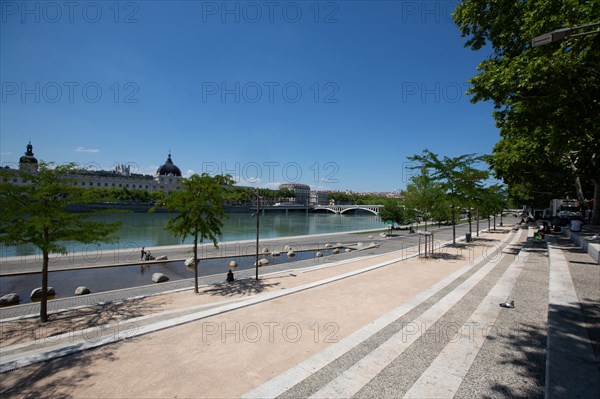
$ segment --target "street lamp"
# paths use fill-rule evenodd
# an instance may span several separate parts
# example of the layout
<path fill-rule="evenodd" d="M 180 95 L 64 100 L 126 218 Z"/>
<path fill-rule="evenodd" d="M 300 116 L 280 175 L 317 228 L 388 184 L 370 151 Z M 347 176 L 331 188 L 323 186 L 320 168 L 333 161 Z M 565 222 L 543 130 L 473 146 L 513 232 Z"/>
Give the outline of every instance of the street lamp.
<path fill-rule="evenodd" d="M 255 277 L 258 282 L 259 279 L 258 273 L 259 261 L 259 213 L 260 209 L 259 206 L 260 202 L 260 198 L 258 189 L 256 189 L 256 213 L 251 215 L 253 216 L 252 217 L 256 216 L 256 256 L 255 271 L 256 275 Z"/>
<path fill-rule="evenodd" d="M 592 24 L 559 29 L 539 36 L 532 39 L 532 46 L 537 47 L 559 41 L 590 34 L 595 34 L 600 33 L 600 28 L 591 31 L 576 33 L 571 33 L 571 32 L 582 29 L 598 26 L 600 25 L 600 22 L 592 23 Z"/>

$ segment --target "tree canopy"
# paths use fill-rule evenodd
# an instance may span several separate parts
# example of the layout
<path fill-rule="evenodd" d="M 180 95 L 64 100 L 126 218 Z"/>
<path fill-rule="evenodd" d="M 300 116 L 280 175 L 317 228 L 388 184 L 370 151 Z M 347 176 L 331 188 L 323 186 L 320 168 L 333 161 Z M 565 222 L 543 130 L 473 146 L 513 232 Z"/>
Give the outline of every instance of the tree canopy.
<path fill-rule="evenodd" d="M 565 195 L 563 182 L 568 179 L 572 182 L 570 192 L 582 202 L 589 194 L 595 197 L 594 222 L 599 223 L 598 201 L 600 194 L 600 140 L 598 134 L 600 123 L 600 35 L 582 36 L 534 48 L 530 45 L 533 38 L 557 29 L 581 26 L 600 20 L 600 1 L 563 0 L 559 1 L 535 0 L 522 1 L 502 0 L 497 1 L 465 0 L 458 5 L 453 17 L 472 50 L 492 49 L 492 54 L 478 66 L 479 73 L 470 80 L 472 101 L 492 101 L 495 109 L 493 115 L 500 130 L 501 139 L 495 147 L 490 162 L 495 174 L 509 185 L 509 193 L 514 198 L 526 200 L 536 196 L 537 192 L 556 197 Z"/>
<path fill-rule="evenodd" d="M 0 242 L 6 245 L 32 244 L 42 251 L 42 295 L 40 305 L 40 318 L 42 322 L 48 321 L 47 306 L 49 253 L 67 254 L 66 242 L 94 243 L 114 241 L 111 235 L 119 228 L 119 223 L 107 223 L 88 220 L 89 216 L 102 212 L 72 213 L 68 212 L 67 207 L 75 203 L 87 203 L 97 201 L 96 192 L 82 188 L 74 187 L 71 181 L 66 176 L 74 171 L 75 164 L 69 164 L 56 166 L 41 162 L 37 173 L 0 171 L 1 177 L 12 177 L 18 175 L 29 183 L 22 185 L 18 185 L 2 180 L 0 184 Z"/>
<path fill-rule="evenodd" d="M 486 179 L 488 175 L 487 170 L 482 170 L 475 167 L 478 163 L 482 162 L 486 157 L 473 154 L 466 154 L 455 157 L 451 157 L 445 156 L 441 159 L 437 154 L 425 149 L 421 155 L 414 155 L 407 158 L 419 164 L 412 169 L 418 169 L 434 181 L 439 182 L 439 186 L 451 208 L 451 220 L 453 227 L 453 244 L 455 244 L 456 238 L 455 226 L 457 221 L 456 214 L 457 210 L 461 207 L 470 208 L 473 206 L 473 200 L 477 188 L 481 186 L 482 180 Z"/>
<path fill-rule="evenodd" d="M 180 181 L 184 188 L 167 195 L 160 205 L 172 212 L 179 213 L 168 222 L 166 229 L 183 240 L 189 236 L 193 236 L 193 264 L 195 275 L 195 293 L 198 293 L 198 257 L 197 250 L 198 242 L 202 243 L 207 239 L 211 241 L 216 248 L 218 245 L 218 241 L 226 214 L 224 210 L 223 185 L 234 184 L 230 178 L 219 175 L 212 177 L 205 173 L 200 176 L 195 174 Z"/>

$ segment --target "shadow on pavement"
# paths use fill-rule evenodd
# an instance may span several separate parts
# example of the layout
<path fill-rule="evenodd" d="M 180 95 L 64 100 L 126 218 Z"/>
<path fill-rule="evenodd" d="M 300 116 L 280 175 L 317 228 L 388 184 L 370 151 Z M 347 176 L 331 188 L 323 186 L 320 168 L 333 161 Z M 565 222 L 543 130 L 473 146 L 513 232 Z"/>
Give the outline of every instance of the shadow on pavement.
<path fill-rule="evenodd" d="M 545 372 L 544 368 L 545 360 L 546 334 L 545 330 L 540 331 L 539 326 L 526 324 L 516 331 L 500 331 L 501 336 L 496 338 L 506 341 L 504 350 L 500 357 L 499 363 L 500 367 L 509 367 L 515 370 L 514 378 L 508 381 L 498 381 L 490 388 L 495 394 L 491 396 L 484 395 L 483 398 L 544 398 Z M 534 380 L 535 384 L 524 385 L 519 382 Z M 497 339 L 489 335 L 487 339 Z"/>
<path fill-rule="evenodd" d="M 98 361 L 104 361 L 113 362 L 118 360 L 111 350 L 93 350 L 75 354 L 45 362 L 39 363 L 3 374 L 0 378 L 0 397 L 4 398 L 15 397 L 31 399 L 44 397 L 49 398 L 71 398 L 75 397 L 69 393 L 76 387 L 89 383 L 89 378 L 95 377 L 87 368 Z"/>
<path fill-rule="evenodd" d="M 252 295 L 261 293 L 265 291 L 265 289 L 278 286 L 282 283 L 266 283 L 261 280 L 257 281 L 253 279 L 244 279 L 242 280 L 235 280 L 235 282 L 218 284 L 209 289 L 202 291 L 202 293 L 206 293 L 215 296 L 225 296 L 248 295 Z"/>
<path fill-rule="evenodd" d="M 123 322 L 128 325 L 127 320 L 151 314 L 171 302 L 165 297 L 150 301 L 143 298 L 129 300 L 125 302 L 113 303 L 69 310 L 64 312 L 50 315 L 48 323 L 41 323 L 37 317 L 10 322 L 0 323 L 0 341 L 3 345 L 10 345 L 30 341 L 34 344 L 46 340 L 52 340 L 54 336 L 65 333 L 75 333 L 94 327 Z"/>

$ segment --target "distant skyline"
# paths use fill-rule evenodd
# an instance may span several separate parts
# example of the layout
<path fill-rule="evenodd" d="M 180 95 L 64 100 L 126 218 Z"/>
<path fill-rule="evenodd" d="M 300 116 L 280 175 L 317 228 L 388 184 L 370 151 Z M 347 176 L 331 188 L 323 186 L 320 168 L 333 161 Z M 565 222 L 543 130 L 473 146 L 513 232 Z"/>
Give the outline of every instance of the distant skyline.
<path fill-rule="evenodd" d="M 0 24 L 0 162 L 2 166 L 16 164 L 31 139 L 37 159 L 59 163 L 75 162 L 101 169 L 112 169 L 118 164 L 131 165 L 134 172 L 153 175 L 171 151 L 173 161 L 184 173 L 231 173 L 240 184 L 274 188 L 283 183 L 305 183 L 315 189 L 366 192 L 404 189 L 409 176 L 407 157 L 426 148 L 444 157 L 469 153 L 488 154 L 499 138 L 490 103 L 471 104 L 465 92 L 478 64 L 489 55 L 489 49 L 475 53 L 468 49 L 449 15 L 457 1 L 291 1 L 263 2 L 233 1 L 31 2 L 2 0 Z"/>

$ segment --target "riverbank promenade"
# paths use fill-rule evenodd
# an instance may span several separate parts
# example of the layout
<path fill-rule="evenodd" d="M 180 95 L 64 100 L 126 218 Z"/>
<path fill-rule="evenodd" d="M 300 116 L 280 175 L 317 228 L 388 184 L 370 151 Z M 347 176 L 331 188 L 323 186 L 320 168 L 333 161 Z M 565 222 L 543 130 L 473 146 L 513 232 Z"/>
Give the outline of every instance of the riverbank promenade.
<path fill-rule="evenodd" d="M 596 398 L 600 396 L 600 275 L 597 263 L 562 236 L 546 235 L 546 241 L 534 240 L 535 230 L 510 226 L 482 233 L 470 243 L 460 241 L 453 247 L 437 241 L 432 256 L 420 257 L 416 248 L 405 247 L 383 253 L 373 251 L 354 252 L 354 257 L 305 261 L 282 270 L 261 269 L 261 279 L 241 278 L 232 283 L 212 282 L 202 286 L 198 296 L 189 289 L 53 313 L 50 322 L 41 326 L 33 316 L 4 319 L 0 347 L 0 392 L 3 398 L 47 397 L 162 398 L 306 397 L 449 398 L 478 397 L 501 398 Z"/>

